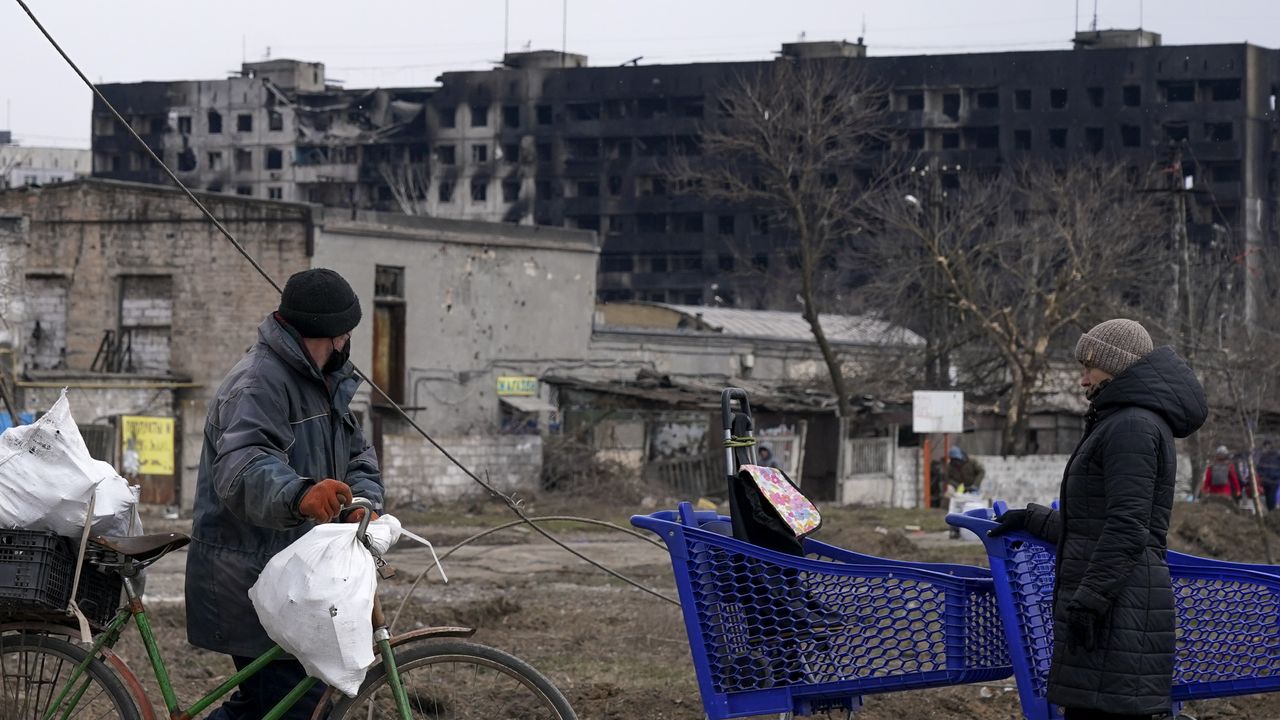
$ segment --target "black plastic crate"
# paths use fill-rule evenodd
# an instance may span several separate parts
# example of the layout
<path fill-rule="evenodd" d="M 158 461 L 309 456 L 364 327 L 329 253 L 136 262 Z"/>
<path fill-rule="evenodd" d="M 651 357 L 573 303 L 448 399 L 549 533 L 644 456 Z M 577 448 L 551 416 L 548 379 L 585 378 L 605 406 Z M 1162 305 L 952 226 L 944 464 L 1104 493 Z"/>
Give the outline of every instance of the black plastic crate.
<path fill-rule="evenodd" d="M 34 616 L 66 623 L 69 619 L 65 613 L 72 586 L 72 576 L 78 547 L 72 540 L 48 531 L 37 531 L 18 529 L 0 529 L 0 618 L 29 618 Z M 93 626 L 101 628 L 111 621 L 120 605 L 121 578 L 113 573 L 105 573 L 87 564 L 82 568 L 80 584 L 77 593 L 77 604 Z"/>

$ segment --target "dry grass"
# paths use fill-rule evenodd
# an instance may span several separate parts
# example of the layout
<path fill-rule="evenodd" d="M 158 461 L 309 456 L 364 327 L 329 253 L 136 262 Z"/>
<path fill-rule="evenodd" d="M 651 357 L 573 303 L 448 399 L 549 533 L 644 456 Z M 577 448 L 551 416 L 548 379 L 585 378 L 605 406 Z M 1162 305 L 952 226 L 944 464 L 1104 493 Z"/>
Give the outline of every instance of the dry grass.
<path fill-rule="evenodd" d="M 564 571 L 506 577 L 465 586 L 449 586 L 430 601 L 411 601 L 399 626 L 460 624 L 477 627 L 476 640 L 507 650 L 531 662 L 562 688 L 583 720 L 698 720 L 703 714 L 680 610 L 575 564 Z M 820 540 L 862 552 L 909 560 L 985 563 L 979 546 L 969 543 L 924 546 L 908 525 L 933 533 L 945 529 L 942 512 L 869 508 L 825 508 Z M 1021 717 L 1011 679 L 984 687 L 968 686 L 869 696 L 859 720 L 904 720 L 954 718 L 986 720 L 1012 720 Z M 1241 560 L 1257 560 L 1260 552 L 1253 521 L 1226 508 L 1201 505 L 1177 507 L 1171 541 L 1177 549 Z M 188 704 L 231 673 L 230 660 L 186 646 L 183 608 L 171 605 L 152 608 L 151 616 L 180 699 Z M 427 530 L 433 538 L 461 537 L 511 519 L 510 513 L 498 503 L 482 502 L 461 506 L 432 508 L 424 513 L 401 517 L 411 527 Z M 625 525 L 630 514 L 643 511 L 633 503 L 612 503 L 554 494 L 531 498 L 526 509 L 532 515 L 572 514 L 607 519 Z M 1187 710 L 1201 720 L 1232 718 L 1260 720 L 1280 717 L 1270 695 L 1195 703 Z M 652 550 L 637 543 L 647 555 L 628 571 L 644 583 L 668 593 L 674 592 L 670 566 L 653 560 Z M 143 679 L 158 706 L 160 697 L 136 634 L 131 629 L 119 649 Z M 537 542 L 530 532 L 505 532 L 485 540 L 497 544 Z M 669 508 L 675 501 L 658 497 L 657 502 Z M 575 526 L 575 532 L 595 531 Z"/>

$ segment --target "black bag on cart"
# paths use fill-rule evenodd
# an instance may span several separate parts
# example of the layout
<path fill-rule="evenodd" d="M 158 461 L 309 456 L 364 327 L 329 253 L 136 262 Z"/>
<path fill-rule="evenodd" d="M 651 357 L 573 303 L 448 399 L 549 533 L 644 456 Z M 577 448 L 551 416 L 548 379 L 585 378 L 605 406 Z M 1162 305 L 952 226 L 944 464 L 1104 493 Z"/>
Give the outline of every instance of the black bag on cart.
<path fill-rule="evenodd" d="M 740 472 L 743 465 L 755 465 L 755 453 L 752 415 L 746 392 L 739 388 L 727 388 L 722 394 L 722 417 L 725 436 L 728 491 L 733 537 L 771 550 L 797 556 L 804 556 L 802 540 L 765 495 L 747 472 Z M 799 488 L 779 469 L 780 476 L 799 494 Z M 734 399 L 739 401 L 740 409 L 735 411 L 732 406 Z"/>

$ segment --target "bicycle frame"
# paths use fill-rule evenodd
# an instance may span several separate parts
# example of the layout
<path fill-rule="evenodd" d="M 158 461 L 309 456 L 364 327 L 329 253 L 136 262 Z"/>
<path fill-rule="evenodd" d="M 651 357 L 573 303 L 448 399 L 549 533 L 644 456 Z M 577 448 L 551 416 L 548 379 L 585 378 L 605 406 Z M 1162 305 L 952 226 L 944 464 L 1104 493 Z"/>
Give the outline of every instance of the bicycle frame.
<path fill-rule="evenodd" d="M 93 643 L 84 660 L 75 669 L 41 720 L 68 720 L 88 687 L 88 682 L 76 687 L 91 662 L 114 646 L 130 619 L 134 620 L 147 653 L 149 661 L 171 720 L 189 720 L 209 707 L 286 652 L 276 644 L 185 710 L 181 708 L 143 604 L 132 583 L 138 572 L 130 560 L 119 568 L 128 602 Z M 373 637 L 379 649 L 401 720 L 411 720 L 408 697 L 400 679 L 393 648 L 400 640 L 391 638 L 379 601 L 375 596 L 372 620 L 374 630 Z M 305 677 L 264 716 L 262 720 L 280 720 L 318 681 L 315 677 Z M 359 524 L 357 537 L 369 548 L 366 531 L 373 505 L 364 498 L 358 498 L 350 505 L 368 509 Z M 469 630 L 458 628 L 443 629 L 448 634 L 470 634 Z M 65 703 L 67 708 L 60 717 L 55 715 Z"/>
<path fill-rule="evenodd" d="M 122 609 L 91 646 L 85 659 L 73 671 L 42 720 L 69 720 L 89 684 L 78 683 L 90 663 L 118 641 L 122 632 L 131 619 L 135 621 L 170 718 L 177 720 L 188 720 L 206 709 L 284 654 L 284 650 L 277 645 L 268 650 L 185 710 L 181 708 L 173 688 L 166 665 L 142 603 L 134 593 L 130 583 L 126 583 L 126 591 L 129 596 L 129 606 Z M 263 720 L 279 720 L 318 681 L 308 676 L 301 681 L 264 716 Z M 401 704 L 401 717 L 407 719 L 407 699 Z"/>

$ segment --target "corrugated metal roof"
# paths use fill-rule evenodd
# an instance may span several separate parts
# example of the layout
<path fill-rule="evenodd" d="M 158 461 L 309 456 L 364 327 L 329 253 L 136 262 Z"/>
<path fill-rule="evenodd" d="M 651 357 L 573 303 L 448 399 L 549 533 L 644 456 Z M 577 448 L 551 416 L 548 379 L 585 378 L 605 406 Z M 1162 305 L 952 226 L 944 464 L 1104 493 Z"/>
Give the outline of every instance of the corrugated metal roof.
<path fill-rule="evenodd" d="M 800 313 L 779 311 L 749 310 L 730 308 L 652 303 L 699 320 L 703 323 L 728 336 L 813 341 L 813 335 L 808 323 Z M 829 314 L 820 314 L 819 319 L 825 334 L 831 342 L 843 344 L 901 346 L 922 346 L 926 343 L 921 336 L 905 328 L 872 317 Z"/>

